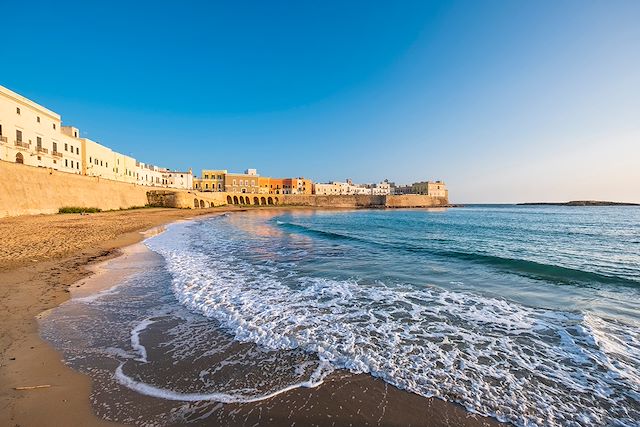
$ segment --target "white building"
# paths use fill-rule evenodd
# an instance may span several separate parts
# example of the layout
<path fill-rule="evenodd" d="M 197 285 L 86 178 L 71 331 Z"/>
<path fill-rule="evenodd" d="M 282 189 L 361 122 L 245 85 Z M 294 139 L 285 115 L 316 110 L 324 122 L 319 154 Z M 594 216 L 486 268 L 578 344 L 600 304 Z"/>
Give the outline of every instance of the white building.
<path fill-rule="evenodd" d="M 181 171 L 168 171 L 163 174 L 167 183 L 166 185 L 171 188 L 186 189 L 190 190 L 194 188 L 193 175 L 191 170 L 185 172 Z"/>

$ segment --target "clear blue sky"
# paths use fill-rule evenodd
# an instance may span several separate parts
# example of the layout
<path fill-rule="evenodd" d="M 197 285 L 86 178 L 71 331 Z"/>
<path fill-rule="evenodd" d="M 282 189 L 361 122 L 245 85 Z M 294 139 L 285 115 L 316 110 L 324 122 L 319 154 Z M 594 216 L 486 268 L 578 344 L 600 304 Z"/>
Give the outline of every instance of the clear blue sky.
<path fill-rule="evenodd" d="M 432 2 L 424 1 L 255 1 L 3 2 L 0 83 L 60 113 L 65 123 L 79 127 L 83 135 L 146 162 L 179 169 L 225 168 L 236 171 L 255 166 L 261 174 L 275 176 L 305 176 L 319 181 L 351 179 L 362 183 L 388 178 L 401 184 L 426 179 L 444 179 L 449 185 L 453 202 L 511 202 L 533 200 L 608 199 L 640 202 L 640 1 L 500 1 Z"/>

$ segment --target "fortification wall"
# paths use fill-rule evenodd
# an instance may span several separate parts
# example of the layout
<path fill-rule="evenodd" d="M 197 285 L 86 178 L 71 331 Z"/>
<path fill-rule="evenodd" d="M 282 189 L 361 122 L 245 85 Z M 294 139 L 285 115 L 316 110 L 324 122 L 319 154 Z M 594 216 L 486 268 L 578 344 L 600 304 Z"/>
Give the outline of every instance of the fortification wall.
<path fill-rule="evenodd" d="M 435 197 L 426 195 L 412 194 L 408 194 L 406 195 L 390 195 L 386 196 L 385 207 L 390 208 L 409 208 L 432 207 L 443 207 L 449 204 L 447 197 Z"/>
<path fill-rule="evenodd" d="M 152 188 L 102 179 L 98 177 L 90 177 L 9 162 L 0 161 L 0 217 L 52 213 L 57 213 L 59 208 L 68 206 L 87 207 L 96 207 L 104 210 L 121 209 L 147 205 L 147 191 Z"/>
<path fill-rule="evenodd" d="M 385 206 L 385 196 L 377 195 L 282 195 L 282 205 L 293 205 L 300 206 L 321 207 L 352 208 L 372 208 Z"/>

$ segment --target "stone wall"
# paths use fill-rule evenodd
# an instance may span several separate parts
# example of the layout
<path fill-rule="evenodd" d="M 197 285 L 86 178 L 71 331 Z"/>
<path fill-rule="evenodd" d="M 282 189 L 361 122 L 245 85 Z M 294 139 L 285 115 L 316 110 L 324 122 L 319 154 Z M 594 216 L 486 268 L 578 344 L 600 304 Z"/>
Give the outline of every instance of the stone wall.
<path fill-rule="evenodd" d="M 147 191 L 151 188 L 136 185 L 108 180 L 97 177 L 90 177 L 9 162 L 0 161 L 0 217 L 37 214 L 57 213 L 59 208 L 71 206 L 78 207 L 95 207 L 104 210 L 109 210 L 142 206 L 148 204 Z"/>

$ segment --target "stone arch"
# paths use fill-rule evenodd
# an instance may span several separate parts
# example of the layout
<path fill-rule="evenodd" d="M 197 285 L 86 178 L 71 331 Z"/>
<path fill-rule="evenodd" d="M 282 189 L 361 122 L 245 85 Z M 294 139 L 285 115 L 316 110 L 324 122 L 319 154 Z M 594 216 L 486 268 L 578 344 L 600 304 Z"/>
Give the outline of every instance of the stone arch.
<path fill-rule="evenodd" d="M 232 204 L 233 202 L 232 198 L 229 194 L 227 197 L 227 204 Z"/>
<path fill-rule="evenodd" d="M 269 205 L 273 205 L 273 199 L 272 197 L 268 197 L 267 202 Z"/>
<path fill-rule="evenodd" d="M 266 200 L 265 197 L 261 197 L 260 202 L 261 205 L 265 205 L 266 204 Z"/>
<path fill-rule="evenodd" d="M 234 204 L 238 204 L 239 203 L 238 198 L 237 196 L 233 196 L 233 202 Z"/>
<path fill-rule="evenodd" d="M 194 198 L 194 207 L 197 208 L 199 207 L 199 202 L 197 198 Z"/>
<path fill-rule="evenodd" d="M 214 207 L 213 202 L 208 202 L 208 206 L 209 208 Z"/>
<path fill-rule="evenodd" d="M 200 206 L 201 208 L 205 208 L 205 204 L 204 200 L 200 200 Z"/>
<path fill-rule="evenodd" d="M 245 196 L 245 202 L 247 205 L 251 205 L 251 200 L 250 196 Z"/>
<path fill-rule="evenodd" d="M 24 157 L 22 153 L 17 153 L 16 156 L 16 160 L 15 158 L 16 163 L 23 164 L 24 164 Z"/>
<path fill-rule="evenodd" d="M 279 201 L 278 197 L 275 197 L 274 200 L 274 204 L 278 205 L 277 204 L 279 203 Z"/>
<path fill-rule="evenodd" d="M 256 195 L 256 197 L 254 197 L 253 202 L 254 205 L 259 205 L 260 203 L 259 204 L 259 199 Z"/>

